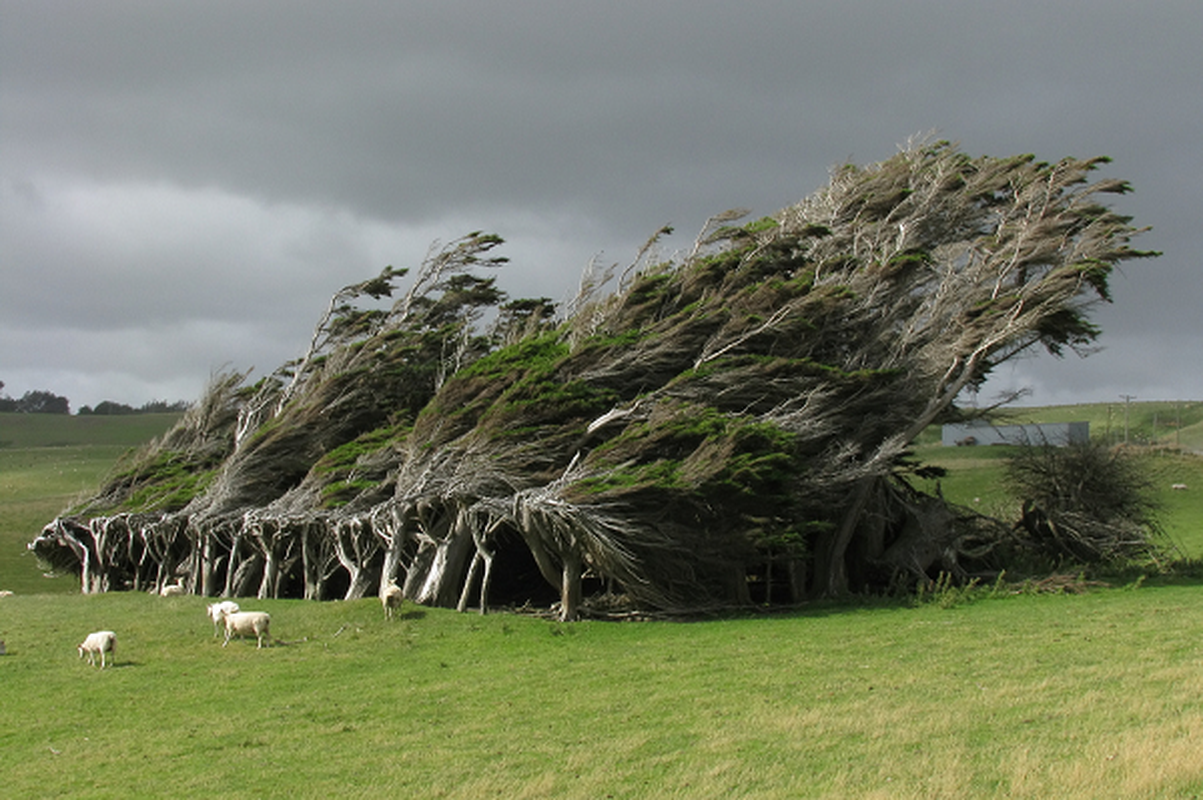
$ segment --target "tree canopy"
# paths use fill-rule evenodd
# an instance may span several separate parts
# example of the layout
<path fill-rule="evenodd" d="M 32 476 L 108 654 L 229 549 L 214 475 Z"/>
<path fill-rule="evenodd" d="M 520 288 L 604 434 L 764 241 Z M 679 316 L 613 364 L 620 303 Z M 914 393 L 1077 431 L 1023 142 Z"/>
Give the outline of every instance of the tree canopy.
<path fill-rule="evenodd" d="M 1139 229 L 1100 198 L 1129 191 L 1128 183 L 1092 175 L 1106 160 L 970 157 L 948 142 L 919 142 L 878 164 L 838 167 L 822 190 L 770 217 L 745 223 L 737 210 L 709 219 L 687 254 L 661 259 L 654 235 L 629 268 L 587 272 L 576 298 L 562 310 L 545 298 L 509 300 L 488 273 L 503 264 L 498 236 L 477 232 L 431 249 L 404 295 L 385 308 L 407 270 L 392 269 L 335 293 L 303 356 L 252 385 L 241 373 L 222 374 L 175 428 L 116 473 L 97 495 L 52 522 L 31 546 L 48 560 L 80 567 L 85 591 L 146 585 L 179 576 L 199 594 L 356 598 L 395 578 L 411 600 L 444 605 L 555 601 L 564 620 L 607 602 L 663 609 L 737 604 L 760 600 L 832 594 L 888 583 L 897 574 L 990 559 L 990 527 L 912 489 L 909 446 L 928 425 L 961 416 L 955 399 L 1005 361 L 1033 348 L 1085 352 L 1099 334 L 1089 311 L 1109 298 L 1109 275 L 1123 261 L 1156 254 L 1130 246 Z"/>
<path fill-rule="evenodd" d="M 5 395 L 0 395 L 0 412 L 19 413 L 69 414 L 69 399 L 44 390 L 29 390 L 20 398 L 15 399 Z M 0 389 L 4 384 L 0 382 Z"/>

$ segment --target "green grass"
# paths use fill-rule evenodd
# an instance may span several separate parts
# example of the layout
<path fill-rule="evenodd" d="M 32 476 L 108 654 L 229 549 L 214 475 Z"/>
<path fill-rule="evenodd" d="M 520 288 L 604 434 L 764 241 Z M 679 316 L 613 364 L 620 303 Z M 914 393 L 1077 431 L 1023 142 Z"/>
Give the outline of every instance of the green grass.
<path fill-rule="evenodd" d="M 246 601 L 273 614 L 273 634 L 290 643 L 259 651 L 250 639 L 222 648 L 205 616 L 203 598 L 160 598 L 143 594 L 17 597 L 0 599 L 0 633 L 10 653 L 0 658 L 0 780 L 6 797 L 293 796 L 365 797 L 381 793 L 447 798 L 842 797 L 1179 797 L 1203 791 L 1203 615 L 1198 614 L 1199 585 L 1147 586 L 1081 595 L 1014 595 L 960 605 L 820 607 L 787 616 L 680 623 L 560 623 L 509 615 L 479 616 L 405 605 L 401 619 L 387 622 L 377 602 Z M 118 631 L 116 667 L 102 672 L 77 659 L 74 645 L 100 627 Z"/>
<path fill-rule="evenodd" d="M 1187 558 L 1203 559 L 1203 402 L 1133 402 L 1129 408 L 1129 442 L 1153 442 L 1157 447 L 1133 451 L 1143 455 L 1162 510 L 1161 517 L 1166 533 Z M 1007 493 L 1003 484 L 1004 461 L 1013 449 L 1008 446 L 970 447 L 942 447 L 939 428 L 934 426 L 921 435 L 914 452 L 921 462 L 946 468 L 950 474 L 938 482 L 947 499 L 1004 519 L 1017 519 L 1020 502 Z M 1123 402 L 1012 409 L 1004 423 L 1019 423 L 1089 421 L 1092 436 L 1119 444 L 1123 439 Z M 936 481 L 920 481 L 919 487 L 934 493 Z M 1186 484 L 1188 491 L 1173 491 L 1173 484 Z"/>
<path fill-rule="evenodd" d="M 18 592 L 0 600 L 0 758 L 0 795 L 6 798 L 191 796 L 250 797 L 368 797 L 384 791 L 439 798 L 1186 797 L 1203 793 L 1203 616 L 1198 613 L 1203 586 L 1163 580 L 1078 595 L 950 593 L 927 604 L 814 605 L 792 614 L 686 623 L 560 623 L 513 615 L 464 615 L 406 604 L 400 619 L 388 623 L 376 602 L 241 601 L 273 614 L 273 634 L 288 643 L 260 651 L 248 640 L 222 648 L 204 614 L 204 597 L 160 598 L 139 593 L 82 596 L 73 580 L 45 581 L 23 544 L 78 493 L 92 490 L 123 450 L 161 431 L 42 424 L 42 419 L 0 417 L 0 503 L 0 587 Z M 1149 461 L 1175 531 L 1195 530 L 1195 557 L 1203 551 L 1203 459 L 1163 452 Z M 927 443 L 918 455 L 950 467 L 944 494 L 961 502 L 1006 503 L 996 484 L 1003 448 L 940 448 Z M 116 667 L 102 672 L 77 659 L 75 646 L 90 630 L 117 630 Z M 1187 482 L 1192 491 L 1170 492 L 1171 482 Z"/>
<path fill-rule="evenodd" d="M 928 444 L 916 448 L 916 455 L 923 463 L 944 467 L 949 474 L 938 482 L 946 499 L 1003 519 L 1012 520 L 1019 517 L 1020 501 L 1009 494 L 1004 485 L 1004 461 L 1013 449 L 1008 446 L 972 447 L 957 448 Z M 1155 498 L 1161 506 L 1160 518 L 1167 535 L 1187 558 L 1203 559 L 1203 457 L 1193 454 L 1162 450 L 1155 450 L 1142 455 L 1155 490 Z M 936 480 L 918 481 L 918 487 L 930 492 L 936 492 Z M 1187 491 L 1176 491 L 1171 488 L 1175 484 L 1186 484 Z"/>
<path fill-rule="evenodd" d="M 73 577 L 44 578 L 36 561 L 24 548 L 42 528 L 74 500 L 92 493 L 122 454 L 166 431 L 179 417 L 178 413 L 119 416 L 83 416 L 0 413 L 0 589 L 18 592 L 77 592 L 79 582 Z"/>
<path fill-rule="evenodd" d="M 1127 419 L 1128 441 L 1134 444 L 1161 444 L 1203 451 L 1203 402 L 1193 401 L 1170 402 L 1164 401 L 1141 402 L 1137 401 L 1127 405 Z M 1124 442 L 1125 418 L 1125 404 L 1119 399 L 1114 403 L 1081 404 L 1043 407 L 1021 407 L 1008 410 L 1006 423 L 1086 421 L 1090 423 L 1092 437 L 1098 437 L 1112 444 Z"/>
<path fill-rule="evenodd" d="M 138 445 L 160 435 L 182 416 L 176 413 L 121 415 L 117 416 L 101 415 L 77 416 L 73 415 L 0 413 L 0 449 L 48 448 L 91 446 L 115 446 L 123 450 Z"/>

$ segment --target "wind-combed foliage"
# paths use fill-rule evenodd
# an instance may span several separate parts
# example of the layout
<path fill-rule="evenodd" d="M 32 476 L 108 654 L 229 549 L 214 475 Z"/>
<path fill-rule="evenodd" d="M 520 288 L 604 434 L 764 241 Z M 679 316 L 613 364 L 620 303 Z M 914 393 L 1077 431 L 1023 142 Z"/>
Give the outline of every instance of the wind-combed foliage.
<path fill-rule="evenodd" d="M 1159 508 L 1154 499 L 1154 487 L 1138 457 L 1125 448 L 1110 448 L 1096 441 L 1056 447 L 1046 443 L 1020 447 L 1007 463 L 1007 477 L 1014 495 L 1022 499 L 1023 511 L 1020 528 L 1037 552 L 1053 561 L 1093 564 L 1147 558 L 1156 552 L 1151 543 L 1153 535 L 1160 532 Z"/>
<path fill-rule="evenodd" d="M 510 301 L 481 270 L 499 265 L 496 236 L 475 233 L 431 251 L 404 297 L 387 309 L 360 309 L 352 300 L 389 297 L 404 270 L 392 270 L 336 293 L 304 356 L 251 387 L 234 390 L 242 376 L 216 380 L 217 407 L 237 406 L 237 422 L 222 414 L 200 437 L 174 432 L 90 501 L 53 522 L 32 547 L 45 555 L 60 547 L 79 553 L 85 591 L 138 585 L 179 574 L 197 593 L 354 598 L 393 579 L 416 601 L 452 606 L 558 601 L 562 618 L 618 602 L 665 610 L 839 594 L 937 570 L 991 565 L 995 527 L 910 488 L 907 447 L 926 426 L 958 415 L 953 401 L 1000 363 L 1034 347 L 1083 351 L 1099 334 L 1088 312 L 1108 295 L 1109 274 L 1122 261 L 1152 255 L 1129 246 L 1138 230 L 1098 198 L 1129 191 L 1123 181 L 1090 179 L 1104 160 L 969 157 L 947 142 L 922 142 L 878 164 L 837 168 L 826 188 L 771 217 L 740 225 L 741 211 L 708 220 L 688 254 L 660 261 L 654 236 L 607 294 L 615 270 L 587 273 L 577 297 L 561 316 L 547 299 Z M 128 555 L 152 540 L 172 555 L 157 562 Z M 482 329 L 483 312 L 499 308 L 492 327 Z M 204 476 L 186 485 L 179 468 Z"/>

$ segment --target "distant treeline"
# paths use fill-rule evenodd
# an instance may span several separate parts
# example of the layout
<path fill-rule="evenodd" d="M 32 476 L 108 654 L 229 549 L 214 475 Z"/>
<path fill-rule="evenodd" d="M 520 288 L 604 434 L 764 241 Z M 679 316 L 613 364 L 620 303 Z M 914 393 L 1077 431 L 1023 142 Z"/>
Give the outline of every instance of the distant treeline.
<path fill-rule="evenodd" d="M 187 410 L 189 404 L 183 400 L 170 403 L 163 401 L 150 401 L 137 408 L 128 405 L 105 400 L 99 403 L 93 408 L 82 406 L 77 413 L 81 415 L 120 415 L 158 413 L 181 413 Z"/>
<path fill-rule="evenodd" d="M 68 398 L 44 390 L 32 390 L 27 392 L 18 400 L 0 392 L 0 413 L 33 413 L 70 414 L 70 404 Z M 187 409 L 189 404 L 183 400 L 170 403 L 159 400 L 150 401 L 137 408 L 124 404 L 106 400 L 99 403 L 94 407 L 83 406 L 78 410 L 78 415 L 120 415 L 158 413 L 181 413 Z M 0 381 L 0 390 L 5 384 Z"/>
<path fill-rule="evenodd" d="M 70 413 L 69 402 L 67 398 L 45 391 L 34 390 L 26 392 L 21 398 L 15 399 L 5 395 L 0 395 L 0 412 L 21 413 L 39 413 L 66 414 Z"/>

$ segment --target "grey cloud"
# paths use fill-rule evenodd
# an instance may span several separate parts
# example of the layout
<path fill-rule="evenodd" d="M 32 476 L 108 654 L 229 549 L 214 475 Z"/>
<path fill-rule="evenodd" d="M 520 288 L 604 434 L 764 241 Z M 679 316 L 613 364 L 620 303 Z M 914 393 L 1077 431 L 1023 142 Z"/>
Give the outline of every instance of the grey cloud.
<path fill-rule="evenodd" d="M 331 291 L 387 264 L 420 261 L 428 241 L 486 227 L 511 240 L 508 286 L 514 294 L 564 294 L 592 254 L 622 262 L 660 224 L 675 223 L 686 242 L 709 215 L 737 205 L 768 214 L 820 187 L 833 163 L 884 159 L 910 135 L 934 129 L 976 154 L 1113 155 L 1107 174 L 1132 180 L 1138 192 L 1118 203 L 1139 222 L 1156 227 L 1136 245 L 1166 251 L 1158 262 L 1131 265 L 1116 281 L 1116 305 L 1100 313 L 1106 337 L 1189 335 L 1203 279 L 1191 260 L 1203 245 L 1196 222 L 1203 98 L 1194 85 L 1202 71 L 1203 10 L 1192 0 L 1144 3 L 1045 1 L 977 4 L 940 0 L 831 3 L 759 2 L 358 2 L 23 2 L 0 0 L 0 177 L 3 188 L 1 325 L 40 330 L 133 331 L 174 325 L 171 342 L 200 387 L 210 365 L 194 351 L 234 345 L 211 359 L 247 364 L 249 343 L 199 339 L 190 324 L 236 325 L 249 319 L 276 332 L 250 337 L 261 343 L 297 339 L 262 350 L 279 361 L 294 354 Z M 1126 348 L 1111 348 L 1084 363 L 1110 375 L 1125 370 Z M 8 383 L 19 354 L 0 342 L 0 378 Z M 1063 379 L 1081 393 L 1103 378 L 1089 371 Z M 85 208 L 63 209 L 64 197 L 85 198 Z M 1202 397 L 1203 385 L 1181 378 Z"/>

